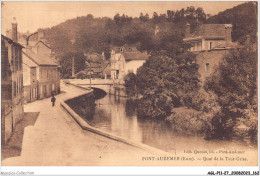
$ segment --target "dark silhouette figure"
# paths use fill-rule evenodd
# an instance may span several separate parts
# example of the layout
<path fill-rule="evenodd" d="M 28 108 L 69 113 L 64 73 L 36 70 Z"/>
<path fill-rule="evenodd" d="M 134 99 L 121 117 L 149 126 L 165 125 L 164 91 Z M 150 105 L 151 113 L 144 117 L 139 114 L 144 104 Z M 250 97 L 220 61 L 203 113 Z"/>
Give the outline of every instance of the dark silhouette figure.
<path fill-rule="evenodd" d="M 52 102 L 52 106 L 55 106 L 56 97 L 55 99 L 54 95 L 52 95 L 51 102 Z"/>

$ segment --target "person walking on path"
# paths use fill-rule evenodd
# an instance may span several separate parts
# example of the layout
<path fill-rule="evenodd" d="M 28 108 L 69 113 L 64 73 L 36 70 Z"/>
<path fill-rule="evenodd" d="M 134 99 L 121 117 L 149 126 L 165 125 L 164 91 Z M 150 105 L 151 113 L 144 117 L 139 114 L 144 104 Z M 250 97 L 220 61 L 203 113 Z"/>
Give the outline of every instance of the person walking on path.
<path fill-rule="evenodd" d="M 52 106 L 55 106 L 56 97 L 55 99 L 54 95 L 52 95 L 51 102 L 52 102 Z"/>

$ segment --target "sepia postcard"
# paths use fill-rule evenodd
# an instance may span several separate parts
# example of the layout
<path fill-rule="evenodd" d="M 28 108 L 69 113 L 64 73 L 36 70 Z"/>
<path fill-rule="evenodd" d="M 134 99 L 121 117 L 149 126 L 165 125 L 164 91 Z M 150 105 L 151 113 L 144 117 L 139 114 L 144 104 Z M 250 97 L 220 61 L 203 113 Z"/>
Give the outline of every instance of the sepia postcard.
<path fill-rule="evenodd" d="M 1 1 L 1 166 L 258 166 L 258 13 L 258 1 L 33 1 Z M 258 175 L 259 171 L 240 171 L 220 173 L 227 175 Z M 209 170 L 208 175 L 221 174 Z M 2 172 L 5 176 L 11 173 Z"/>

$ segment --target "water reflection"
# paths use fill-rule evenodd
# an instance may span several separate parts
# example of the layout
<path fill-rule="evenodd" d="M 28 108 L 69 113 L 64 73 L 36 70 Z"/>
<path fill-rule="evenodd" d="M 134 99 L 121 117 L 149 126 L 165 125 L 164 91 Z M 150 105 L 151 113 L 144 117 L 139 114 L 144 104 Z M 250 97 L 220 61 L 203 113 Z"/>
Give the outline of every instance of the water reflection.
<path fill-rule="evenodd" d="M 223 141 L 207 141 L 200 137 L 193 136 L 189 137 L 174 133 L 174 132 L 165 122 L 159 121 L 154 121 L 142 119 L 137 117 L 136 107 L 137 103 L 133 100 L 128 100 L 125 98 L 107 95 L 103 98 L 95 100 L 95 106 L 87 108 L 83 101 L 79 99 L 77 101 L 77 107 L 74 106 L 74 110 L 82 116 L 90 125 L 115 134 L 134 141 L 139 142 L 170 152 L 175 152 L 176 150 L 193 149 L 209 149 L 225 148 L 236 147 L 241 144 L 237 142 Z"/>

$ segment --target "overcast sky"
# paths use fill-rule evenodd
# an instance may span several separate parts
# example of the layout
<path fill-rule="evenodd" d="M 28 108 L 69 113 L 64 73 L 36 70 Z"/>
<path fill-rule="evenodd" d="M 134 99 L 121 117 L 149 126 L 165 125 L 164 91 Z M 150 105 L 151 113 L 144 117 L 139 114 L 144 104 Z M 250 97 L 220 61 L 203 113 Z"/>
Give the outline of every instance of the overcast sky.
<path fill-rule="evenodd" d="M 113 17 L 116 13 L 125 14 L 129 16 L 135 17 L 139 16 L 140 12 L 147 13 L 152 16 L 153 12 L 157 12 L 159 14 L 164 13 L 168 10 L 172 10 L 176 11 L 189 6 L 201 7 L 204 9 L 205 13 L 214 15 L 221 11 L 238 5 L 245 2 L 241 1 L 220 1 L 216 2 L 210 1 L 186 1 L 188 2 L 180 1 L 173 1 L 157 2 L 153 1 L 133 2 L 126 2 L 118 1 L 110 2 L 106 1 L 100 2 L 58 2 L 60 1 L 52 2 L 17 2 L 4 2 L 1 9 L 2 17 L 2 34 L 5 34 L 6 30 L 11 28 L 12 17 L 16 17 L 18 24 L 18 32 L 24 32 L 28 31 L 33 32 L 40 28 L 51 27 L 67 20 L 74 18 L 78 16 L 85 16 L 88 14 L 92 14 L 96 17 Z"/>

